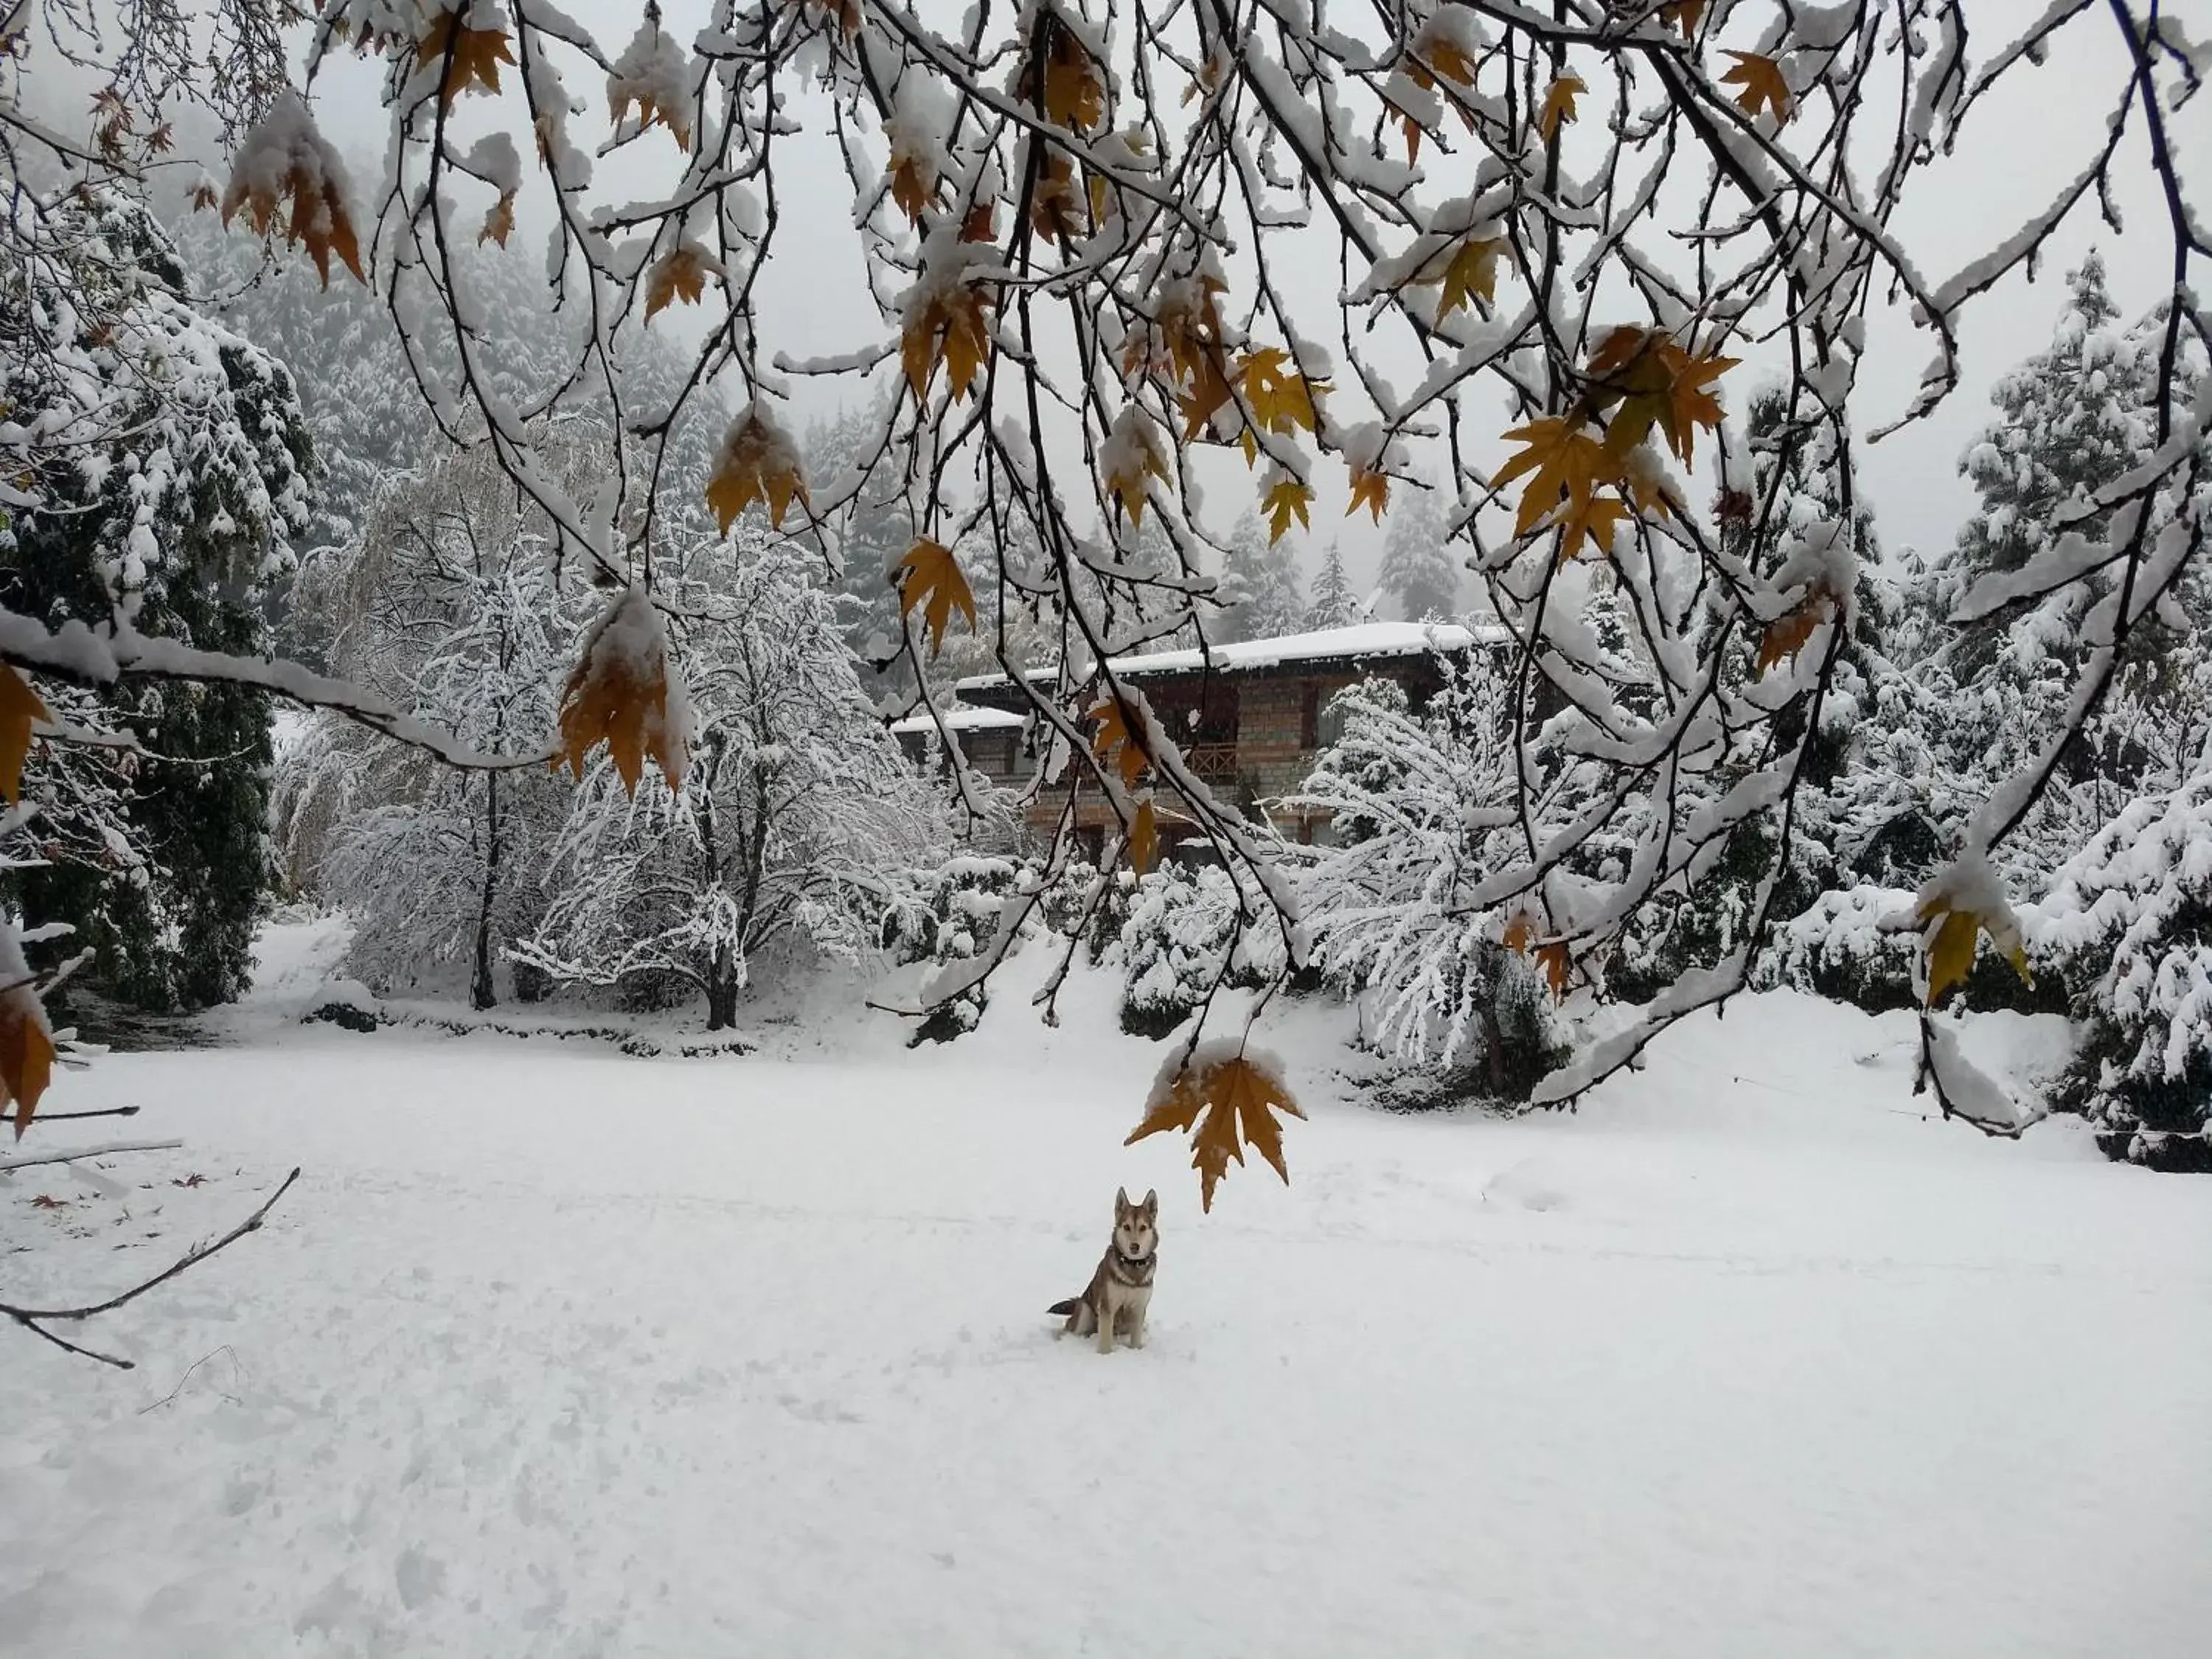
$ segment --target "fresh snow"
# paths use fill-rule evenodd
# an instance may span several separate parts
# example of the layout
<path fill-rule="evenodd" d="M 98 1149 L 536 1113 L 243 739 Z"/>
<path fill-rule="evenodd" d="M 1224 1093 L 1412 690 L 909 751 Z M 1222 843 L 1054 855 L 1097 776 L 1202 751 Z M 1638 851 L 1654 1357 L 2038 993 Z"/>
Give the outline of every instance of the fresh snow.
<path fill-rule="evenodd" d="M 1026 723 L 1024 716 L 1002 709 L 953 706 L 940 712 L 943 728 L 954 731 L 983 729 L 1017 728 Z M 888 729 L 895 734 L 933 732 L 939 729 L 939 721 L 924 713 L 894 720 Z"/>
<path fill-rule="evenodd" d="M 40 1656 L 967 1655 L 1662 1656 L 2197 1656 L 2212 1620 L 2212 1441 L 2201 1432 L 2212 1352 L 2212 1191 L 2106 1161 L 2069 1123 L 2001 1143 L 1926 1117 L 1909 1091 L 1914 1028 L 1778 991 L 1686 1021 L 1573 1115 L 1392 1116 L 1344 1103 L 1345 1019 L 1332 1004 L 1279 1001 L 1261 1026 L 1312 1121 L 1287 1124 L 1288 1188 L 1256 1159 L 1229 1173 L 1207 1217 L 1175 1136 L 1121 1148 L 1166 1048 L 1114 1031 L 1114 977 L 1078 969 L 1049 1029 L 1025 1005 L 1046 953 L 1018 954 L 976 1034 L 908 1053 L 889 1017 L 814 1018 L 746 1060 L 646 1061 L 569 1043 L 304 1028 L 341 941 L 317 924 L 272 929 L 255 1002 L 222 1022 L 222 1049 L 107 1057 L 57 1085 L 50 1110 L 141 1104 L 131 1133 L 187 1146 L 0 1176 L 0 1295 L 34 1302 L 109 1293 L 238 1221 L 297 1163 L 306 1172 L 264 1231 L 76 1336 L 137 1360 L 117 1373 L 0 1330 L 0 1646 Z M 1162 1265 L 1144 1352 L 1055 1342 L 1043 1308 L 1081 1286 L 1104 1244 L 1115 1187 L 1162 1194 Z M 1968 1026 L 1972 1058 L 2004 1075 L 2051 1063 L 2055 1023 L 2012 1018 Z M 108 1139 L 55 1121 L 24 1147 Z"/>

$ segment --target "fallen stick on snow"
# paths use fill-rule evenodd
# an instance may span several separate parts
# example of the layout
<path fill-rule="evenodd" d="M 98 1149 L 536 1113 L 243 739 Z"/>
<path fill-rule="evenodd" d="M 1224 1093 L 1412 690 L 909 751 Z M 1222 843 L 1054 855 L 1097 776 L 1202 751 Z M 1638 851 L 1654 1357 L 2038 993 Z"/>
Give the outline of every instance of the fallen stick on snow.
<path fill-rule="evenodd" d="M 59 1121 L 135 1115 L 143 1109 L 137 1104 L 119 1108 L 40 1113 L 33 1121 L 36 1125 Z"/>
<path fill-rule="evenodd" d="M 218 1239 L 196 1245 L 161 1272 L 105 1301 L 74 1309 L 27 1309 L 0 1302 L 0 1314 L 44 1340 L 68 1352 L 118 1369 L 135 1369 L 135 1362 L 82 1347 L 53 1334 L 38 1322 L 82 1321 L 118 1308 L 179 1274 L 246 1235 L 259 1229 L 268 1213 L 300 1176 L 301 1169 L 295 1166 L 266 1200 L 242 1222 Z"/>
<path fill-rule="evenodd" d="M 0 1160 L 0 1173 L 37 1165 L 79 1161 L 98 1157 L 130 1152 L 178 1149 L 185 1144 L 179 1139 L 116 1142 L 94 1146 L 59 1149 L 33 1156 Z"/>

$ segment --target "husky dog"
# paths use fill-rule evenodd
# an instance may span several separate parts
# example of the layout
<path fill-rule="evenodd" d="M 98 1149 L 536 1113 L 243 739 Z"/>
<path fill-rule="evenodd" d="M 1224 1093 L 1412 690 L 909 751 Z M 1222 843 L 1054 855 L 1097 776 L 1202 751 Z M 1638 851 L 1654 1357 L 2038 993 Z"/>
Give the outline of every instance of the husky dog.
<path fill-rule="evenodd" d="M 1059 1334 L 1097 1335 L 1098 1352 L 1111 1352 L 1116 1334 L 1126 1331 L 1133 1348 L 1144 1346 L 1146 1317 L 1156 1267 L 1158 1200 L 1156 1191 L 1149 1191 L 1141 1204 L 1133 1204 L 1123 1188 L 1116 1193 L 1112 1242 L 1081 1296 L 1060 1302 L 1048 1310 L 1054 1316 L 1065 1316 L 1066 1324 Z"/>

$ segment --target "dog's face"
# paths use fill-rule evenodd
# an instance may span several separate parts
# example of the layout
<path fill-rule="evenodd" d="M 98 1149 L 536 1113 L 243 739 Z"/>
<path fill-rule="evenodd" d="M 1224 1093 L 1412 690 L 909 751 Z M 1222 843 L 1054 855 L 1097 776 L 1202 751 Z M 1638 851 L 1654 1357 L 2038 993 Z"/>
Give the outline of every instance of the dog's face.
<path fill-rule="evenodd" d="M 1142 1203 L 1132 1203 L 1124 1189 L 1116 1192 L 1114 1237 L 1115 1248 L 1126 1260 L 1144 1261 L 1151 1256 L 1157 1246 L 1158 1200 L 1156 1191 L 1148 1191 Z"/>

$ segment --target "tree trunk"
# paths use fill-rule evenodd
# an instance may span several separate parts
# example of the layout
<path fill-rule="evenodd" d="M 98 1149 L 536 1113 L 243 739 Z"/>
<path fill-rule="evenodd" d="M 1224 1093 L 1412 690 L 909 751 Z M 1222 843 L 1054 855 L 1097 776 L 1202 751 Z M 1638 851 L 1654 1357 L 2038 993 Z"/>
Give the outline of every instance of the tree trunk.
<path fill-rule="evenodd" d="M 492 966 L 491 938 L 500 860 L 498 773 L 487 772 L 487 855 L 476 936 L 471 1000 L 471 1006 L 480 1012 L 495 1006 L 496 997 Z"/>
<path fill-rule="evenodd" d="M 707 979 L 708 1030 L 717 1032 L 734 1026 L 739 985 L 732 956 L 726 946 L 719 947 Z"/>

